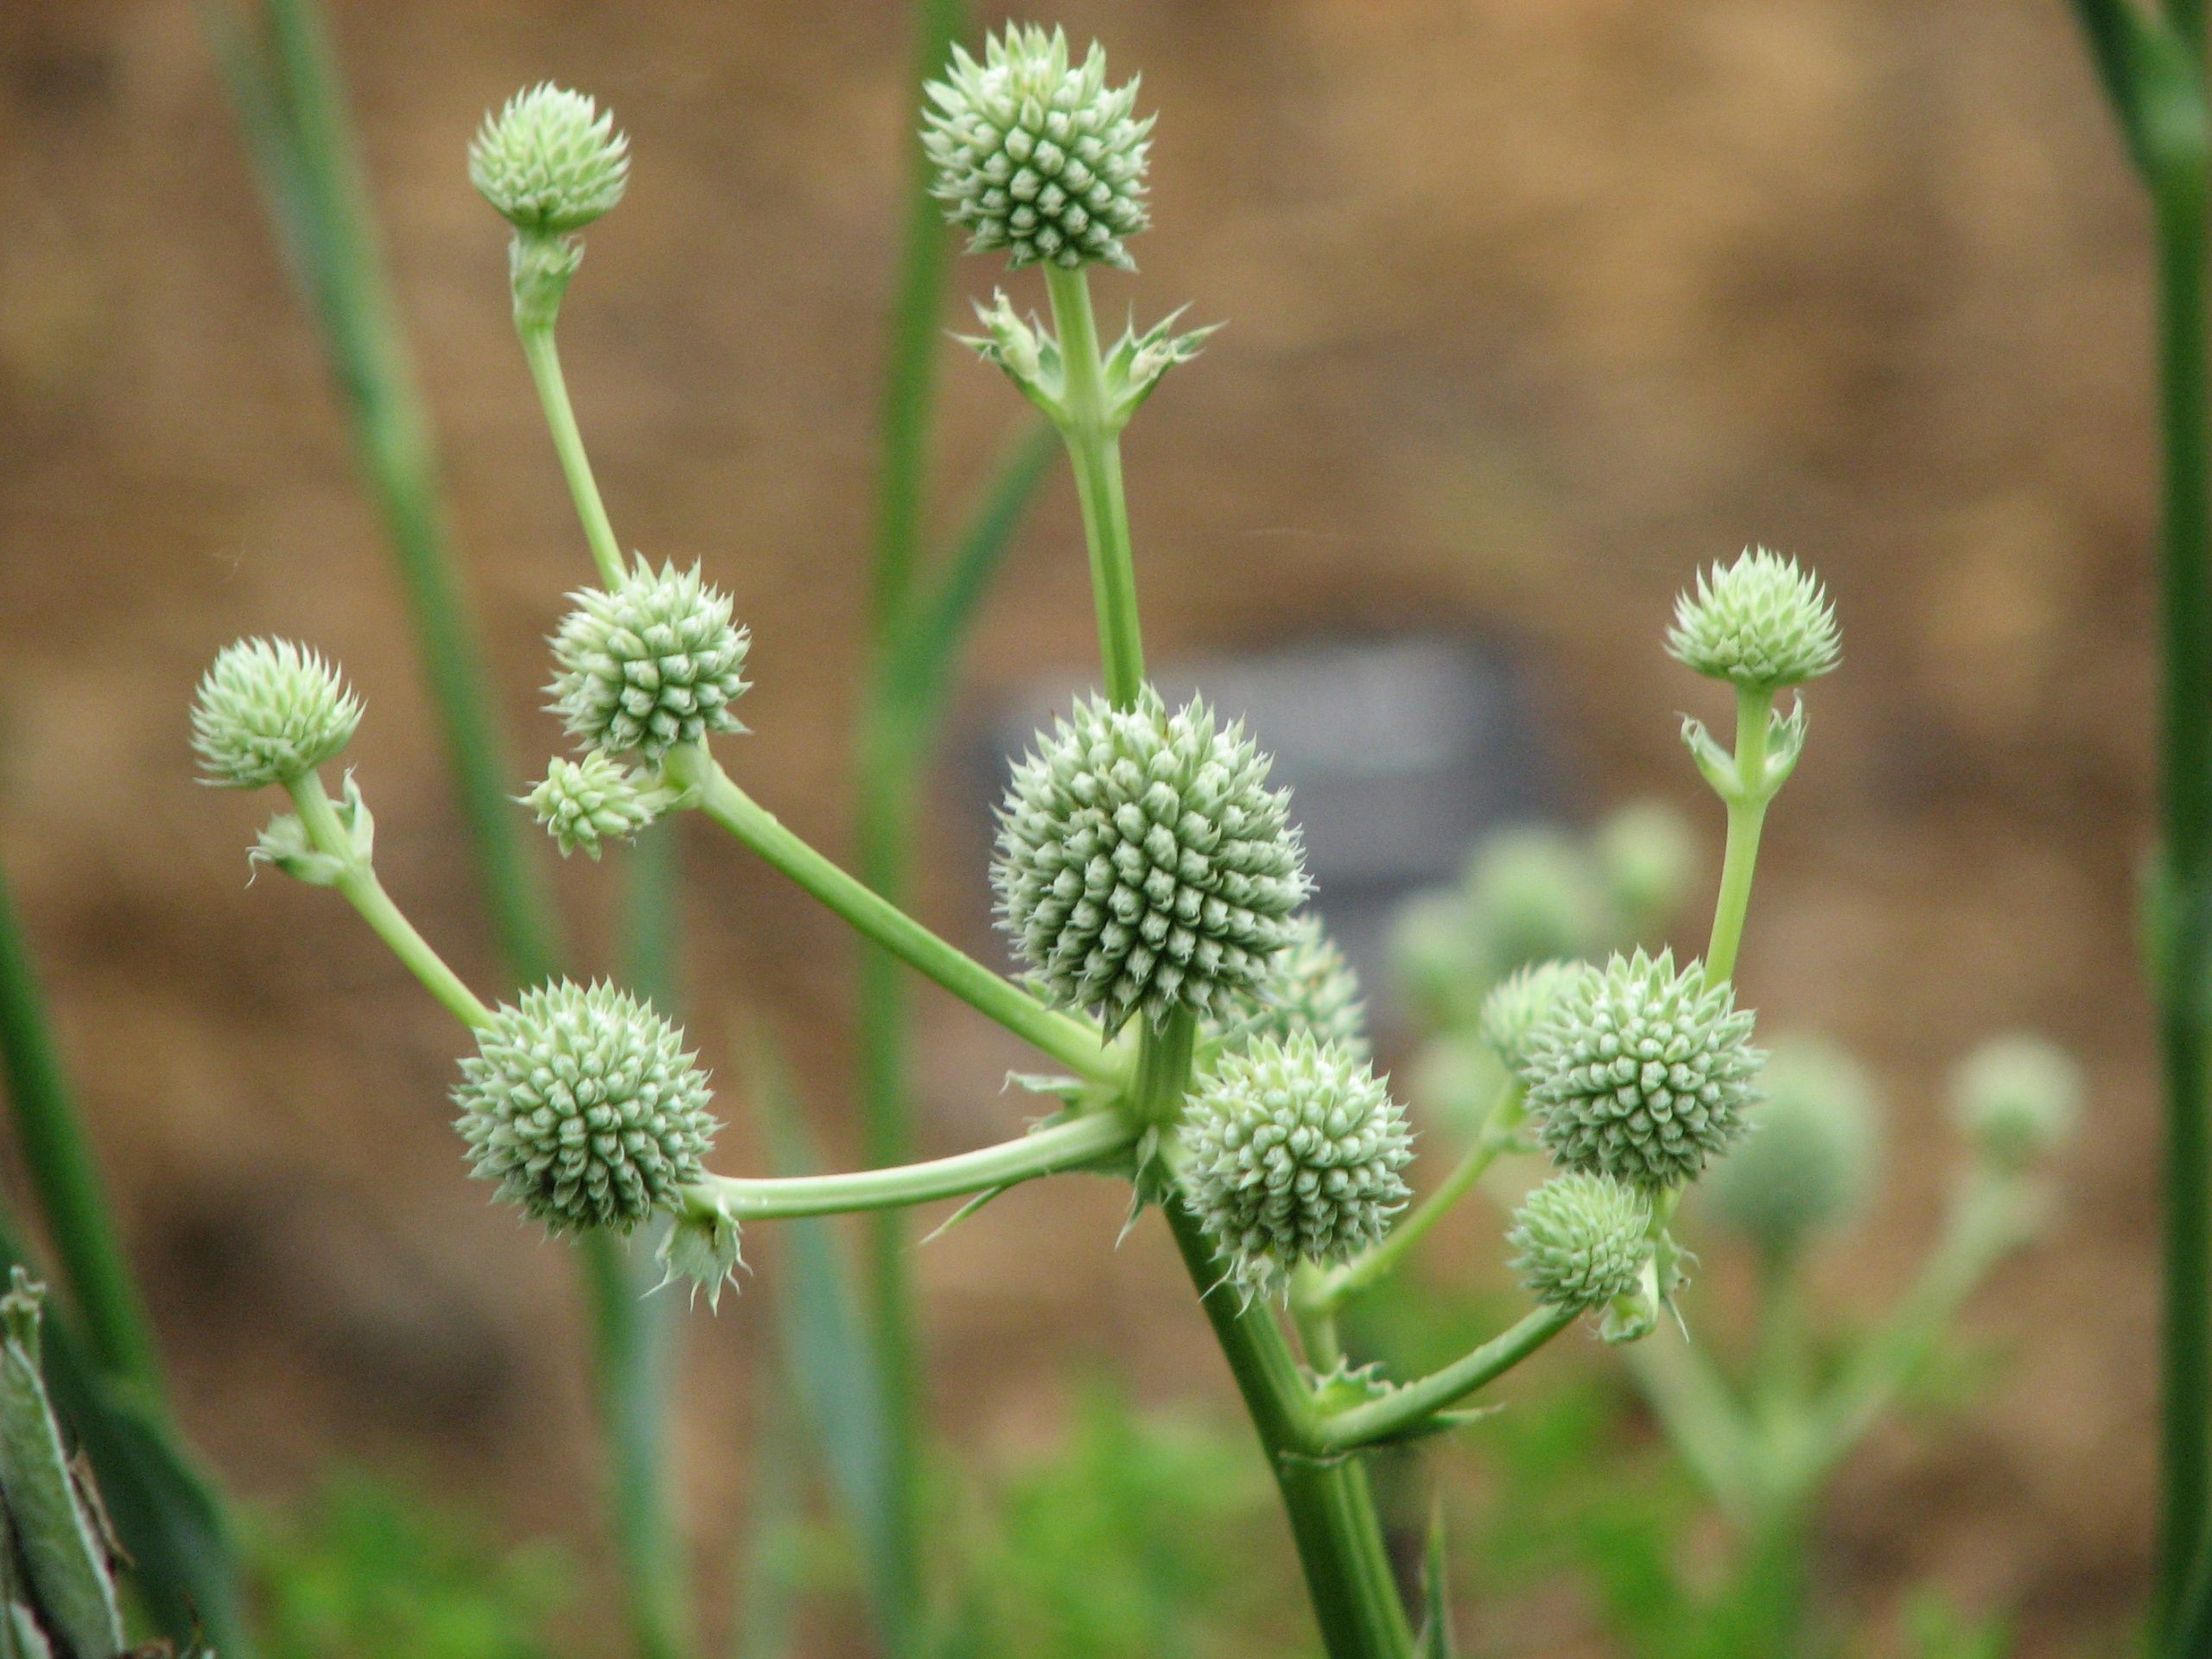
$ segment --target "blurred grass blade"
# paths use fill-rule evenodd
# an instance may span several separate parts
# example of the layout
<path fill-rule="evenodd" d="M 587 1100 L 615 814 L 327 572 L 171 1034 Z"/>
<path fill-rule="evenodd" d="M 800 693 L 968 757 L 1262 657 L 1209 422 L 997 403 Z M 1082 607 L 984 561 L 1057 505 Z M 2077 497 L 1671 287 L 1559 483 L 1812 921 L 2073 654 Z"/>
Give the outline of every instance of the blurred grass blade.
<path fill-rule="evenodd" d="M 1422 1583 L 1426 1619 L 1415 1650 L 1415 1659 L 1453 1659 L 1458 1650 L 1452 1633 L 1446 1529 L 1441 1494 L 1433 1503 L 1424 1554 Z"/>
<path fill-rule="evenodd" d="M 855 1273 L 831 1219 L 823 1218 L 779 1223 L 783 1282 L 775 1299 L 780 1345 L 791 1392 L 799 1400 L 861 1557 L 864 1575 L 879 1620 L 886 1608 L 905 1608 L 899 1586 L 901 1516 L 891 1465 L 894 1449 L 881 1366 L 861 1314 Z M 815 1173 L 822 1166 L 798 1107 L 783 1058 L 772 1037 L 756 1030 L 745 1045 L 753 1097 L 769 1139 L 772 1164 L 780 1175 Z"/>
<path fill-rule="evenodd" d="M 789 1659 L 792 1648 L 796 1606 L 805 1570 L 804 1491 L 787 1390 L 774 1367 L 761 1367 L 756 1373 L 759 1395 L 755 1431 L 752 1438 L 749 1536 L 737 1573 L 738 1599 L 733 1659 Z"/>

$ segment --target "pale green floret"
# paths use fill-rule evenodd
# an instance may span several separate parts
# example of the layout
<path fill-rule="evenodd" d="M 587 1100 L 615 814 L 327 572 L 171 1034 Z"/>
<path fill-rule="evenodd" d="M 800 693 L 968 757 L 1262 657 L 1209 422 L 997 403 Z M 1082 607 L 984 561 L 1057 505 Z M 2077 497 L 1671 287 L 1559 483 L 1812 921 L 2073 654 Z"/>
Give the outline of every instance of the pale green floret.
<path fill-rule="evenodd" d="M 1411 1160 L 1411 1135 L 1402 1109 L 1367 1065 L 1338 1046 L 1300 1033 L 1281 1041 L 1268 1037 L 1225 1057 L 1189 1103 L 1182 1131 L 1185 1190 L 1193 1213 L 1228 1262 L 1230 1278 L 1248 1296 L 1280 1294 L 1298 1262 L 1342 1263 L 1380 1240 L 1411 1197 L 1400 1173 Z"/>
<path fill-rule="evenodd" d="M 611 112 L 601 113 L 592 99 L 548 82 L 514 94 L 497 115 L 487 114 L 469 149 L 468 171 L 473 186 L 519 231 L 563 234 L 581 229 L 617 206 L 626 188 L 629 164 L 627 137 L 613 129 Z"/>
<path fill-rule="evenodd" d="M 1719 1217 L 1773 1258 L 1786 1259 L 1821 1231 L 1847 1225 L 1862 1211 L 1874 1185 L 1878 1148 L 1878 1111 L 1872 1082 L 1852 1056 L 1829 1044 L 1812 1038 L 1777 1041 L 1759 1077 L 1764 1099 L 1752 1109 L 1747 1138 L 1712 1167 L 1702 1187 Z"/>
<path fill-rule="evenodd" d="M 1292 918 L 1308 894 L 1299 834 L 1288 821 L 1288 791 L 1267 788 L 1270 760 L 1244 736 L 1241 724 L 1221 728 L 1202 701 L 1170 715 L 1149 688 L 1133 709 L 1117 709 L 1100 696 L 1080 701 L 1015 768 L 1002 808 L 993 876 L 1001 923 L 1044 989 L 1062 1006 L 1096 1010 L 1111 1033 L 1141 1011 L 1158 1027 L 1179 1008 L 1217 1020 L 1232 1018 L 1294 937 Z"/>
<path fill-rule="evenodd" d="M 701 1290 L 707 1294 L 711 1311 L 718 1311 L 719 1298 L 725 1285 L 734 1286 L 737 1270 L 744 1266 L 739 1222 L 719 1205 L 711 1205 L 702 1210 L 688 1211 L 677 1217 L 656 1253 L 664 1272 L 663 1287 L 682 1280 L 689 1281 L 690 1296 L 694 1302 Z"/>
<path fill-rule="evenodd" d="M 2082 1070 L 2069 1054 L 2045 1039 L 2023 1033 L 1992 1039 L 1975 1051 L 1959 1067 L 1952 1085 L 1954 1109 L 1963 1129 L 1989 1160 L 2008 1169 L 2021 1170 L 2057 1150 L 2070 1138 L 2081 1116 L 2087 1090 Z"/>
<path fill-rule="evenodd" d="M 717 1128 L 706 1076 L 683 1046 L 683 1033 L 647 1005 L 606 983 L 586 988 L 564 980 L 526 991 L 478 1033 L 479 1053 L 461 1061 L 462 1080 L 453 1094 L 477 1177 L 499 1182 L 500 1198 L 516 1203 L 556 1233 L 601 1226 L 626 1233 L 659 1208 L 674 1206 L 683 1186 L 699 1181 Z"/>
<path fill-rule="evenodd" d="M 648 775 L 626 767 L 601 750 L 591 750 L 577 763 L 556 756 L 549 762 L 547 775 L 524 799 L 552 836 L 564 858 L 580 849 L 596 861 L 607 840 L 632 840 L 674 801 L 676 791 L 656 784 Z"/>
<path fill-rule="evenodd" d="M 236 642 L 220 652 L 199 684 L 192 716 L 193 744 L 207 782 L 221 786 L 251 788 L 295 783 L 339 753 L 352 738 L 363 708 L 325 658 L 288 640 L 253 639 Z"/>
<path fill-rule="evenodd" d="M 1840 637 L 1833 606 L 1815 577 L 1789 557 L 1755 547 L 1726 567 L 1717 564 L 1697 577 L 1695 591 L 1681 594 L 1668 644 L 1670 653 L 1698 672 L 1752 690 L 1771 691 L 1804 683 L 1831 671 L 1840 660 Z"/>
<path fill-rule="evenodd" d="M 1367 1059 L 1372 1052 L 1367 1035 L 1365 1007 L 1357 976 L 1326 932 L 1319 916 L 1308 912 L 1293 920 L 1288 942 L 1263 975 L 1256 996 L 1257 1013 L 1239 1029 L 1247 1039 L 1268 1035 L 1282 1040 L 1300 1031 L 1310 1032 L 1318 1041 L 1338 1044 L 1358 1059 Z"/>
<path fill-rule="evenodd" d="M 1573 975 L 1562 983 L 1552 1012 L 1530 1039 L 1520 1072 L 1539 1138 L 1561 1168 L 1601 1173 L 1652 1191 L 1684 1186 L 1743 1135 L 1762 1054 L 1751 1045 L 1753 1015 L 1735 1007 L 1732 988 L 1726 981 L 1709 988 L 1699 963 L 1676 973 L 1670 951 L 1654 960 L 1639 950 L 1631 958 L 1615 955 L 1603 970 Z"/>
<path fill-rule="evenodd" d="M 1601 1174 L 1570 1173 L 1554 1177 L 1533 1191 L 1516 1211 L 1506 1239 L 1516 1253 L 1509 1264 L 1532 1295 L 1546 1305 L 1580 1313 L 1603 1306 L 1637 1290 L 1651 1249 L 1649 1200 L 1639 1190 Z"/>
<path fill-rule="evenodd" d="M 1478 1037 L 1509 1069 L 1518 1072 L 1527 1060 L 1530 1039 L 1550 1014 L 1564 983 L 1572 976 L 1591 971 L 1586 964 L 1549 961 L 1522 966 L 1492 988 L 1483 1003 L 1478 1023 Z"/>
<path fill-rule="evenodd" d="M 617 754 L 635 751 L 656 764 L 676 745 L 699 743 L 712 734 L 743 732 L 733 706 L 748 686 L 742 672 L 750 641 L 747 630 L 734 624 L 729 596 L 705 584 L 696 566 L 685 572 L 668 563 L 657 573 L 640 557 L 626 582 L 615 592 L 586 588 L 569 595 L 577 607 L 564 620 L 552 643 L 559 673 L 549 688 L 555 710 L 582 747 Z"/>
<path fill-rule="evenodd" d="M 970 232 L 969 251 L 1007 251 L 1013 268 L 1044 262 L 1072 270 L 1090 262 L 1132 268 L 1123 239 L 1146 227 L 1146 162 L 1153 118 L 1133 116 L 1139 83 L 1108 87 L 1104 54 L 1094 44 L 1080 66 L 1071 66 L 1065 32 L 1016 23 L 987 41 L 982 64 L 957 46 L 946 75 L 927 86 L 922 140 L 935 175 L 931 188 L 952 225 Z"/>

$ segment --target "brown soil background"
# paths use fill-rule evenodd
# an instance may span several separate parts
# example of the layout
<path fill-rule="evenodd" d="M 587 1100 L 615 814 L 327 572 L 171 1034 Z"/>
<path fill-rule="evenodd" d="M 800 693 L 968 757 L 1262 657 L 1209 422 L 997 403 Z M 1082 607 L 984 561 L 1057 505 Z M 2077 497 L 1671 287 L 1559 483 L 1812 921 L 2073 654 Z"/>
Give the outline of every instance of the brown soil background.
<path fill-rule="evenodd" d="M 1852 1306 L 1876 1306 L 1924 1247 L 1942 1176 L 1934 1100 L 1942 1068 L 1980 1033 L 2032 1024 L 2077 1047 L 2096 1083 L 2059 1233 L 1977 1305 L 2018 1364 L 1987 1408 L 1943 1439 L 1887 1433 L 1845 1478 L 1831 1530 L 1840 1592 L 1878 1609 L 1914 1578 L 2024 1605 L 2025 1654 L 2067 1653 L 2124 1615 L 2145 1579 L 2152 1457 L 2154 1109 L 2128 911 L 2147 818 L 2153 674 L 2145 219 L 2057 1 L 1160 0 L 1070 4 L 1071 29 L 1103 35 L 1163 115 L 1142 279 L 1106 278 L 1101 304 L 1234 321 L 1145 413 L 1128 454 L 1154 652 L 1161 655 L 1442 623 L 1510 640 L 1540 670 L 1592 802 L 1649 791 L 1707 810 L 1673 739 L 1674 711 L 1709 702 L 1657 649 L 1671 594 L 1693 564 L 1756 538 L 1804 552 L 1834 584 L 1851 659 L 1816 697 L 1815 747 L 1776 817 L 1743 982 L 1769 1019 L 1828 1027 L 1879 1059 L 1898 1103 L 1885 1218 L 1835 1282 Z M 480 983 L 491 976 L 397 594 L 316 352 L 271 243 L 189 5 L 28 0 L 0 17 L 0 832 L 195 1431 L 240 1487 L 284 1491 L 336 1455 L 410 1462 L 527 1532 L 586 1527 L 587 1411 L 564 1262 L 461 1178 L 442 1100 L 457 1036 L 334 902 L 276 880 L 244 891 L 240 850 L 268 806 L 191 786 L 182 721 L 194 675 L 232 636 L 281 629 L 342 658 L 373 710 L 353 753 L 376 806 L 385 880 Z M 506 322 L 499 229 L 465 185 L 461 151 L 480 111 L 519 83 L 553 74 L 610 99 L 635 139 L 635 187 L 593 244 L 563 327 L 574 388 L 625 540 L 711 566 L 756 632 L 746 778 L 805 834 L 842 849 L 879 371 L 905 130 L 905 17 L 889 3 L 353 5 L 334 8 L 398 290 L 441 433 L 456 524 L 518 755 L 550 749 L 539 641 L 586 565 Z M 1018 1195 L 920 1257 L 940 1414 L 979 1456 L 1050 1433 L 1070 1364 L 1114 1366 L 1159 1399 L 1226 1388 L 1159 1239 L 1107 1254 L 1117 1200 Z M 690 975 L 703 1007 L 764 1007 L 796 1051 L 826 1136 L 850 1147 L 840 1046 L 851 953 L 834 926 L 730 848 L 694 842 Z M 993 607 L 974 677 L 1009 685 L 1093 649 L 1073 504 L 1056 480 Z M 740 1515 L 748 1357 L 766 1332 L 763 1303 L 693 1325 L 685 1466 L 710 1567 Z M 927 1000 L 926 1137 L 950 1148 L 1014 1120 L 989 1040 Z M 941 444 L 949 501 L 983 474 L 1020 410 L 1006 386 L 947 347 Z M 982 874 L 944 868 L 931 913 L 980 933 Z M 603 938 L 607 871 L 560 872 L 578 932 Z M 727 1071 L 727 1028 L 709 1010 L 696 1025 Z M 987 295 L 996 270 L 965 262 L 957 288 Z"/>

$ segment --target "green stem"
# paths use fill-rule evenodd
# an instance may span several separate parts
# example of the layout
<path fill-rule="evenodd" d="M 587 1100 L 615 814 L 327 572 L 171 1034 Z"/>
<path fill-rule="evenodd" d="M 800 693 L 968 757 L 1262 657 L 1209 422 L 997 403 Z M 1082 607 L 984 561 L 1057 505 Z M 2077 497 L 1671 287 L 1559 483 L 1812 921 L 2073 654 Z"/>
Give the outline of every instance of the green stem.
<path fill-rule="evenodd" d="M 519 322 L 518 331 L 557 455 L 588 545 L 605 588 L 609 593 L 620 588 L 627 576 L 623 558 L 581 435 L 561 365 L 553 320 L 549 317 L 538 321 Z"/>
<path fill-rule="evenodd" d="M 829 1215 L 902 1208 L 1009 1185 L 1096 1162 L 1131 1147 L 1141 1132 L 1116 1113 L 1098 1112 L 1039 1129 L 1026 1136 L 982 1149 L 920 1163 L 829 1175 L 757 1178 L 712 1176 L 688 1191 L 694 1211 L 709 1215 L 716 1206 L 739 1221 Z"/>
<path fill-rule="evenodd" d="M 1116 707 L 1133 706 L 1144 683 L 1144 663 L 1130 533 L 1117 433 L 1110 423 L 1101 351 L 1086 270 L 1046 266 L 1046 286 L 1065 367 L 1064 439 L 1073 467 L 1088 545 L 1106 693 Z"/>
<path fill-rule="evenodd" d="M 748 797 L 703 750 L 677 749 L 668 756 L 664 770 L 679 786 L 696 791 L 700 809 L 754 852 L 871 940 L 1081 1077 L 1112 1084 L 1125 1081 L 1126 1065 L 1092 1024 L 1058 1012 L 960 951 L 823 856 Z"/>
<path fill-rule="evenodd" d="M 1707 976 L 1714 981 L 1732 979 L 1745 922 L 1765 811 L 1773 794 L 1767 778 L 1769 734 L 1774 694 L 1770 691 L 1738 688 L 1735 760 L 1738 789 L 1726 797 L 1727 830 L 1723 872 L 1705 964 Z"/>
<path fill-rule="evenodd" d="M 1703 1482 L 1719 1506 L 1740 1529 L 1751 1530 L 1763 1510 L 1758 1459 L 1745 1412 L 1703 1349 L 1675 1332 L 1661 1331 L 1627 1347 L 1627 1359 L 1669 1443 Z"/>
<path fill-rule="evenodd" d="M 1319 1424 L 1319 1442 L 1325 1450 L 1340 1452 L 1387 1440 L 1419 1427 L 1427 1419 L 1511 1370 L 1574 1322 L 1577 1315 L 1573 1310 L 1546 1306 L 1531 1312 L 1509 1331 L 1446 1366 L 1379 1399 L 1326 1416 Z"/>
<path fill-rule="evenodd" d="M 383 942 L 447 1009 L 466 1026 L 478 1029 L 490 1023 L 493 1013 L 448 965 L 384 891 L 371 863 L 355 859 L 350 838 L 318 776 L 310 772 L 288 786 L 300 818 L 317 851 L 345 861 L 346 869 L 334 885 Z"/>

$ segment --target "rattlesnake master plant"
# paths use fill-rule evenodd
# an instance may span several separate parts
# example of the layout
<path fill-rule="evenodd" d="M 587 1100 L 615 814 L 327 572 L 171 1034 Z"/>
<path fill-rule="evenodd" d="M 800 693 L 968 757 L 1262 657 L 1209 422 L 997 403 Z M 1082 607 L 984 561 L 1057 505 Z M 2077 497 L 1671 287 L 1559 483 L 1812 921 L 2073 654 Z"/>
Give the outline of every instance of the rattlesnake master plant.
<path fill-rule="evenodd" d="M 1790 558 L 1755 547 L 1727 566 L 1717 564 L 1698 576 L 1694 592 L 1681 595 L 1668 643 L 1670 652 L 1698 672 L 1752 690 L 1770 691 L 1802 683 L 1832 671 L 1840 659 L 1840 635 L 1832 604 L 1817 580 Z"/>
<path fill-rule="evenodd" d="M 1564 985 L 1572 977 L 1586 970 L 1582 965 L 1546 960 L 1519 968 L 1493 988 L 1482 1004 L 1477 1027 L 1480 1039 L 1510 1071 L 1519 1071 L 1529 1063 L 1532 1041 L 1551 1015 Z"/>
<path fill-rule="evenodd" d="M 1577 1313 L 1587 1312 L 1636 1293 L 1652 1251 L 1650 1203 L 1637 1189 L 1604 1175 L 1571 1172 L 1553 1178 L 1533 1191 L 1516 1211 L 1506 1239 L 1516 1253 L 1509 1263 L 1532 1295 L 1543 1304 Z"/>
<path fill-rule="evenodd" d="M 1256 1009 L 1235 1032 L 1243 1040 L 1262 1035 L 1285 1041 L 1302 1031 L 1363 1062 L 1372 1055 L 1367 1033 L 1365 1004 L 1357 975 L 1325 930 L 1319 916 L 1308 913 L 1293 919 L 1286 944 L 1273 960 L 1253 995 Z"/>
<path fill-rule="evenodd" d="M 1703 1191 L 1718 1217 L 1775 1260 L 1790 1257 L 1815 1236 L 1848 1224 L 1864 1210 L 1878 1176 L 1878 1116 L 1872 1082 L 1852 1056 L 1817 1039 L 1778 1040 L 1759 1074 L 1763 1099 L 1750 1111 L 1748 1133 L 1710 1171 Z"/>
<path fill-rule="evenodd" d="M 635 751 L 656 763 L 677 744 L 697 744 L 711 734 L 742 733 L 734 706 L 748 687 L 742 671 L 749 646 L 749 632 L 734 622 L 732 600 L 705 582 L 697 566 L 681 571 L 671 562 L 656 571 L 641 557 L 618 589 L 583 588 L 570 595 L 575 606 L 552 641 L 559 673 L 547 689 L 569 733 L 585 747 L 616 753 Z"/>
<path fill-rule="evenodd" d="M 566 857 L 580 849 L 596 861 L 606 842 L 631 840 L 656 820 L 675 801 L 677 792 L 656 783 L 650 775 L 626 766 L 601 750 L 593 748 L 577 763 L 557 756 L 549 760 L 546 777 L 523 798 Z"/>
<path fill-rule="evenodd" d="M 468 176 L 480 193 L 519 231 L 565 234 L 582 229 L 618 205 L 626 187 L 629 164 L 627 137 L 613 129 L 612 112 L 601 112 L 592 99 L 547 82 L 516 93 L 496 115 L 487 114 L 468 154 Z"/>
<path fill-rule="evenodd" d="M 994 879 L 1001 920 L 1026 963 L 1061 1004 L 1096 1011 L 1112 1032 L 1141 1011 L 1156 1027 L 1179 1009 L 1219 1019 L 1259 989 L 1270 963 L 1294 938 L 1291 918 L 1308 893 L 1299 834 L 1288 821 L 1288 791 L 1267 787 L 1270 762 L 1236 724 L 1223 728 L 1202 701 L 1169 715 L 1156 693 L 1147 688 L 1133 708 L 1118 709 L 1100 696 L 1081 700 L 1015 768 L 1001 810 Z"/>
<path fill-rule="evenodd" d="M 283 639 L 251 639 L 237 642 L 219 653 L 200 683 L 192 715 L 193 743 L 207 782 L 229 787 L 248 789 L 289 784 L 335 757 L 351 740 L 363 709 L 334 668 L 319 655 Z"/>
<path fill-rule="evenodd" d="M 2050 1155 L 2071 1137 L 2081 1116 L 2086 1086 L 2079 1064 L 2050 1040 L 2019 1033 L 1990 1040 L 1963 1061 L 1951 1084 L 1955 1116 L 1975 1145 L 1995 1163 L 2008 1169 L 2025 1169 Z"/>
<path fill-rule="evenodd" d="M 1605 1174 L 1649 1191 L 1684 1186 L 1744 1134 L 1762 1054 L 1751 1045 L 1753 1015 L 1736 1007 L 1729 983 L 1709 984 L 1700 964 L 1677 971 L 1670 951 L 1653 959 L 1639 950 L 1629 957 L 1616 956 L 1602 969 L 1564 976 L 1548 1016 L 1527 1040 L 1520 1072 L 1540 1140 L 1563 1168 Z"/>
<path fill-rule="evenodd" d="M 514 1005 L 501 1007 L 477 1033 L 479 1052 L 461 1061 L 462 1079 L 452 1096 L 461 1112 L 457 1125 L 473 1155 L 475 1173 L 556 1233 L 594 1226 L 627 1232 L 658 1209 L 673 1206 L 681 1188 L 699 1181 L 717 1129 L 706 1076 L 683 1045 L 683 1033 L 649 1007 L 607 984 L 582 987 L 565 981 L 524 992 Z"/>
<path fill-rule="evenodd" d="M 1090 262 L 1131 268 L 1124 239 L 1146 227 L 1146 175 L 1151 120 L 1133 115 L 1139 84 L 1108 86 L 1105 55 L 1095 44 L 1080 65 L 1071 65 L 1065 32 L 1014 23 L 988 41 L 981 64 L 957 47 L 947 75 L 925 89 L 935 108 L 926 111 L 922 143 L 937 175 L 932 188 L 951 222 L 970 233 L 970 252 L 1006 251 L 1014 268 L 1042 262 L 1072 270 Z"/>
<path fill-rule="evenodd" d="M 1231 1278 L 1248 1296 L 1279 1294 L 1300 1262 L 1342 1262 L 1379 1241 L 1411 1196 L 1401 1173 L 1412 1159 L 1412 1138 L 1402 1109 L 1362 1058 L 1302 1031 L 1283 1040 L 1266 1037 L 1224 1057 L 1186 1105 L 1183 1184 L 1202 1228 L 1224 1253 Z"/>

